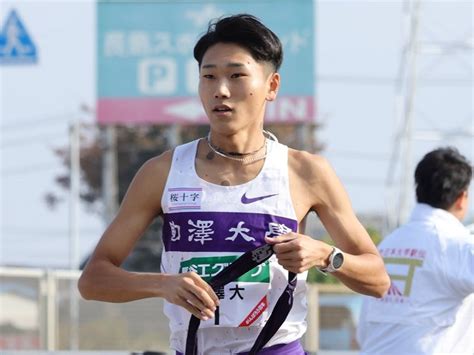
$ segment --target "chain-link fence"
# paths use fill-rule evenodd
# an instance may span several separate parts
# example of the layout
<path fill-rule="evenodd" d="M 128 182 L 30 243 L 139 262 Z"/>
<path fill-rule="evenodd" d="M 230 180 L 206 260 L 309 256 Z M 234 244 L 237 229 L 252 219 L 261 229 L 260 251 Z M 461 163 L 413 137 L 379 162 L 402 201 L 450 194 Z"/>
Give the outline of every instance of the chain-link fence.
<path fill-rule="evenodd" d="M 0 350 L 48 350 L 52 351 L 71 350 L 138 351 L 149 350 L 166 353 L 170 353 L 168 340 L 169 336 L 168 320 L 163 313 L 163 299 L 155 298 L 119 304 L 83 300 L 78 293 L 77 284 L 80 272 L 75 271 L 8 268 L 0 268 Z M 304 348 L 311 353 L 321 350 L 357 350 L 355 339 L 356 323 L 362 297 L 339 285 L 328 285 L 310 284 L 308 290 L 308 329 L 304 339 Z"/>

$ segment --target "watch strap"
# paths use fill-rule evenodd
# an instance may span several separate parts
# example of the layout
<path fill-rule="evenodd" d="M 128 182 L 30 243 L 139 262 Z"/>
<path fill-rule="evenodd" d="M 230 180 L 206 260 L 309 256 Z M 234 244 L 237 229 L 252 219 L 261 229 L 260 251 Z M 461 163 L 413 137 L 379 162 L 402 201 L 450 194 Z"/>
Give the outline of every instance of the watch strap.
<path fill-rule="evenodd" d="M 340 266 L 336 268 L 334 265 L 334 259 L 336 255 L 341 254 L 342 254 L 342 251 L 336 247 L 333 247 L 333 250 L 329 256 L 329 262 L 327 267 L 325 268 L 320 268 L 319 271 L 321 271 L 323 274 L 330 273 L 337 271 L 340 267 Z"/>

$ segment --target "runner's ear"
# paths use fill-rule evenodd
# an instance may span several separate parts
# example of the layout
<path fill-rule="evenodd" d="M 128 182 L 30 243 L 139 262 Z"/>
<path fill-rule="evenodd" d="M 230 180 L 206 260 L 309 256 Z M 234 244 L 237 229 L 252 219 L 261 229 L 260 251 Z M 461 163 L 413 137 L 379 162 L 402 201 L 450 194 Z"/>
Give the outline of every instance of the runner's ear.
<path fill-rule="evenodd" d="M 275 72 L 271 74 L 270 75 L 268 81 L 268 91 L 266 96 L 266 100 L 268 101 L 272 101 L 276 99 L 277 95 L 280 85 L 280 77 L 279 73 Z"/>

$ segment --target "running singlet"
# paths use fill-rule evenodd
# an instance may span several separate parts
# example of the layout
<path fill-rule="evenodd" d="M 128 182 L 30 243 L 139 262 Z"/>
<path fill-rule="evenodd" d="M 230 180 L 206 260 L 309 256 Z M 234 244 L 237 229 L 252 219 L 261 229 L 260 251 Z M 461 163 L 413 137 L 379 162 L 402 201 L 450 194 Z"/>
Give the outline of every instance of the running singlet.
<path fill-rule="evenodd" d="M 298 224 L 290 196 L 288 176 L 288 147 L 267 138 L 268 153 L 261 171 L 253 180 L 237 186 L 223 186 L 207 182 L 197 175 L 195 168 L 198 140 L 179 146 L 174 150 L 172 164 L 162 197 L 163 220 L 163 248 L 161 272 L 173 274 L 193 271 L 208 281 L 245 252 L 265 244 L 264 236 L 273 237 L 297 230 Z M 274 255 L 269 260 L 243 275 L 237 280 L 228 284 L 216 292 L 221 302 L 213 319 L 201 322 L 198 336 L 205 338 L 212 334 L 219 334 L 219 346 L 231 353 L 249 350 L 288 282 L 288 272 L 277 263 Z M 298 275 L 298 280 L 294 295 L 294 304 L 285 322 L 267 345 L 290 343 L 302 337 L 306 329 L 306 272 Z M 183 308 L 165 301 L 164 310 L 170 321 L 172 349 L 184 351 L 190 313 Z M 199 342 L 199 350 L 208 353 L 217 345 L 209 338 L 209 343 L 204 339 Z"/>

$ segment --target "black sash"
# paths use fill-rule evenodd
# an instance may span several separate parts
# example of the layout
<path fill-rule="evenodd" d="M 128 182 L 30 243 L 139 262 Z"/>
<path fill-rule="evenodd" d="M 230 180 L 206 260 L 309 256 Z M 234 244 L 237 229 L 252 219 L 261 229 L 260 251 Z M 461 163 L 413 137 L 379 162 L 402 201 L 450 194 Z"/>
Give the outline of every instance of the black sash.
<path fill-rule="evenodd" d="M 283 323 L 291 309 L 293 302 L 293 292 L 296 286 L 297 279 L 296 274 L 292 272 L 288 272 L 288 283 L 284 291 L 278 300 L 269 318 L 257 338 L 248 355 L 257 354 L 273 336 Z M 270 258 L 274 254 L 271 245 L 266 244 L 262 246 L 245 253 L 209 281 L 209 285 L 215 290 L 235 280 L 239 277 Z M 197 355 L 197 333 L 200 323 L 200 319 L 192 315 L 189 324 L 186 344 L 185 355 Z"/>

